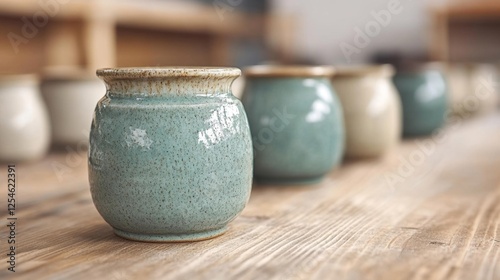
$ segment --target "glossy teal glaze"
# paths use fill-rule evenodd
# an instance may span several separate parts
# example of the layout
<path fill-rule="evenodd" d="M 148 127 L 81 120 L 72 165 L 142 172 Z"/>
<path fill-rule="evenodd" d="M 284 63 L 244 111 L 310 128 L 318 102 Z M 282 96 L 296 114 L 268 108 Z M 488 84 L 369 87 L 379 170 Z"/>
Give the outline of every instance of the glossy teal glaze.
<path fill-rule="evenodd" d="M 399 73 L 394 76 L 393 81 L 401 97 L 403 110 L 403 134 L 406 136 L 417 136 L 430 134 L 444 124 L 448 106 L 447 97 L 447 86 L 443 75 L 438 70 L 426 70 L 419 72 Z"/>
<path fill-rule="evenodd" d="M 249 198 L 252 179 L 252 153 L 250 132 L 246 116 L 241 103 L 230 93 L 230 84 L 241 72 L 233 68 L 205 70 L 199 69 L 168 68 L 164 69 L 106 70 L 98 71 L 98 75 L 105 80 L 108 89 L 105 97 L 97 105 L 91 129 L 89 155 L 89 177 L 93 201 L 100 214 L 114 229 L 117 235 L 133 240 L 159 242 L 166 241 L 189 241 L 206 239 L 222 234 L 228 225 L 244 208 Z"/>
<path fill-rule="evenodd" d="M 313 183 L 318 181 L 334 167 L 340 163 L 342 157 L 344 144 L 344 131 L 341 106 L 327 77 L 313 77 L 309 78 L 295 77 L 246 77 L 246 84 L 242 100 L 249 120 L 254 150 L 254 176 L 257 181 L 268 183 Z"/>

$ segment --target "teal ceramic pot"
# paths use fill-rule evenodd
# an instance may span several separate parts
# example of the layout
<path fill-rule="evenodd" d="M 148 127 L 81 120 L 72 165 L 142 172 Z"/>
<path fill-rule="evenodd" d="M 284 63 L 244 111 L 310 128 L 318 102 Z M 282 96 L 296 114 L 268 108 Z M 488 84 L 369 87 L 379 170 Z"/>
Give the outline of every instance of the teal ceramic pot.
<path fill-rule="evenodd" d="M 444 75 L 440 70 L 429 67 L 406 70 L 401 71 L 394 76 L 393 81 L 401 97 L 403 112 L 403 134 L 406 136 L 421 136 L 430 134 L 444 124 L 448 107 L 447 94 L 447 87 Z"/>
<path fill-rule="evenodd" d="M 229 224 L 244 208 L 249 198 L 252 180 L 252 143 L 247 119 L 241 103 L 231 94 L 231 84 L 240 74 L 240 70 L 235 68 L 118 68 L 97 70 L 97 75 L 104 80 L 107 90 L 105 97 L 100 100 L 95 110 L 90 136 L 89 157 L 89 177 L 93 201 L 100 214 L 113 228 L 117 235 L 132 240 L 161 242 L 190 241 L 208 239 L 222 234 Z"/>
<path fill-rule="evenodd" d="M 257 181 L 262 183 L 297 184 L 317 182 L 334 167 L 338 165 L 342 157 L 344 142 L 344 130 L 341 106 L 331 85 L 330 76 L 334 73 L 332 68 L 322 67 L 254 66 L 246 69 L 244 73 L 246 81 L 242 101 L 248 116 L 253 143 L 254 153 L 254 176 Z"/>

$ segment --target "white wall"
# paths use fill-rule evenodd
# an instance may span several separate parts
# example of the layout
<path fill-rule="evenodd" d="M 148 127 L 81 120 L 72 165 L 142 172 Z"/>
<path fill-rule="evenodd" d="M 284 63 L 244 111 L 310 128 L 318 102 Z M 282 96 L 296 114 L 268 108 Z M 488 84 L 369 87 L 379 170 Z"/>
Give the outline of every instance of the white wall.
<path fill-rule="evenodd" d="M 429 21 L 425 1 L 421 0 L 287 0 L 272 0 L 272 11 L 287 15 L 294 14 L 297 28 L 293 44 L 293 48 L 296 53 L 306 57 L 313 58 L 316 62 L 326 64 L 342 64 L 367 62 L 376 51 L 395 51 L 405 54 L 420 54 L 427 50 L 429 35 Z M 393 5 L 400 5 L 400 13 L 392 15 L 390 22 L 386 27 L 381 26 L 379 34 L 369 38 L 371 42 L 364 48 L 358 48 L 354 42 L 355 34 L 355 28 L 365 29 L 366 25 L 373 20 L 372 11 L 388 10 L 388 6 L 391 1 Z M 348 44 L 358 49 L 360 53 L 355 53 L 350 56 L 350 62 L 341 49 L 342 42 L 344 47 Z"/>

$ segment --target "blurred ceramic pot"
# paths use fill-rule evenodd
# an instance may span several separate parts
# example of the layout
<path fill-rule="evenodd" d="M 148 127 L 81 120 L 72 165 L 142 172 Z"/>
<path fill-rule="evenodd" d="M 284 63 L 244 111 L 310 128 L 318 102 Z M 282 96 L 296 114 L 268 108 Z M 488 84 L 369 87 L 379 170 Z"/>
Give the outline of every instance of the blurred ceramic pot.
<path fill-rule="evenodd" d="M 191 241 L 212 238 L 225 232 L 228 224 L 243 210 L 250 196 L 252 180 L 252 143 L 247 119 L 241 102 L 231 94 L 231 84 L 242 72 L 236 68 L 201 68 L 172 67 L 168 68 L 122 68 L 97 70 L 97 75 L 103 79 L 107 86 L 106 96 L 98 102 L 91 127 L 89 153 L 89 178 L 93 202 L 101 216 L 113 227 L 116 234 L 125 238 L 142 241 Z"/>
<path fill-rule="evenodd" d="M 34 160 L 43 156 L 46 152 L 50 143 L 50 126 L 47 113 L 38 89 L 39 84 L 37 78 L 31 75 L 23 75 L 19 76 L 8 76 L 0 77 L 0 161 L 7 162 L 16 162 Z"/>
<path fill-rule="evenodd" d="M 269 0 L 264 0 L 240 1 L 236 1 L 228 2 L 228 4 L 222 2 L 218 3 L 213 0 L 195 0 L 198 2 L 208 5 L 216 7 L 217 13 L 221 12 L 221 16 L 223 15 L 222 11 L 224 11 L 225 5 L 229 5 L 226 7 L 231 10 L 236 9 L 242 12 L 251 13 L 260 13 L 258 14 L 265 13 L 269 8 Z"/>
<path fill-rule="evenodd" d="M 447 77 L 449 88 L 449 106 L 452 113 L 459 115 L 463 115 L 467 112 L 464 105 L 466 102 L 466 98 L 469 94 L 471 90 L 470 79 L 470 74 L 466 66 L 461 64 L 452 64 L 447 67 Z"/>
<path fill-rule="evenodd" d="M 341 106 L 331 85 L 330 78 L 335 71 L 330 67 L 255 66 L 245 69 L 245 87 L 242 99 L 248 118 L 253 139 L 254 157 L 254 176 L 257 181 L 268 183 L 308 183 L 317 182 L 334 167 L 338 165 L 343 154 L 344 140 L 344 130 Z"/>
<path fill-rule="evenodd" d="M 87 146 L 93 112 L 97 103 L 105 91 L 105 87 L 99 79 L 87 76 L 86 73 L 76 72 L 70 75 L 66 74 L 51 74 L 45 76 L 41 86 L 42 95 L 47 106 L 50 116 L 52 131 L 52 139 L 55 144 L 74 144 Z"/>
<path fill-rule="evenodd" d="M 239 77 L 233 82 L 232 87 L 233 95 L 240 100 L 243 94 L 244 86 L 245 82 L 244 77 Z"/>
<path fill-rule="evenodd" d="M 382 65 L 380 66 L 363 66 L 338 68 L 333 78 L 333 85 L 338 95 L 342 105 L 344 116 L 346 132 L 346 156 L 351 157 L 369 157 L 380 156 L 396 145 L 401 137 L 401 103 L 397 92 L 390 78 L 394 75 L 394 68 L 389 65 Z"/>
<path fill-rule="evenodd" d="M 448 91 L 446 82 L 440 64 L 430 63 L 429 64 L 409 65 L 399 70 L 393 78 L 394 83 L 401 97 L 403 113 L 403 134 L 406 136 L 414 136 L 429 135 L 444 124 L 448 107 Z"/>
<path fill-rule="evenodd" d="M 471 64 L 471 83 L 472 89 L 470 93 L 472 94 L 465 103 L 464 107 L 480 114 L 494 111 L 498 104 L 499 99 L 498 84 L 498 72 L 495 66 L 488 64 Z M 477 99 L 477 107 L 474 103 L 473 99 Z"/>
<path fill-rule="evenodd" d="M 447 71 L 450 90 L 450 106 L 453 113 L 464 116 L 477 113 L 485 113 L 493 111 L 498 106 L 498 91 L 496 87 L 496 81 L 498 73 L 496 67 L 486 64 L 457 64 L 450 64 Z"/>

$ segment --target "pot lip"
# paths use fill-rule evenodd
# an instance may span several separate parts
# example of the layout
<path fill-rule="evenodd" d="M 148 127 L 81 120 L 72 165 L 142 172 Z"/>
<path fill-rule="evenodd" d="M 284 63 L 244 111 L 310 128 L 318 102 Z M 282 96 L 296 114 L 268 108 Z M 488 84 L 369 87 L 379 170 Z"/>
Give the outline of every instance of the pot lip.
<path fill-rule="evenodd" d="M 410 61 L 406 61 L 401 63 L 396 67 L 397 69 L 398 74 L 411 74 L 423 72 L 428 71 L 441 71 L 441 72 L 446 70 L 446 63 L 445 63 L 441 61 L 430 61 L 424 62 Z"/>
<path fill-rule="evenodd" d="M 383 77 L 390 77 L 394 75 L 396 69 L 392 65 L 388 64 L 382 64 L 378 65 L 374 64 L 370 65 L 363 65 L 341 66 L 336 66 L 336 73 L 334 77 L 353 77 L 371 75 L 375 75 Z"/>
<path fill-rule="evenodd" d="M 178 77 L 211 77 L 215 78 L 238 77 L 241 75 L 241 70 L 234 67 L 209 67 L 187 66 L 170 66 L 168 67 L 129 67 L 105 68 L 97 69 L 96 74 L 99 77 L 105 79 L 152 79 Z"/>
<path fill-rule="evenodd" d="M 336 72 L 335 68 L 331 66 L 316 66 L 294 65 L 256 65 L 247 67 L 243 70 L 244 76 L 249 77 L 329 77 L 333 76 Z"/>
<path fill-rule="evenodd" d="M 458 61 L 453 61 L 451 62 L 447 62 L 446 65 L 447 69 L 454 68 L 474 69 L 480 68 L 483 69 L 487 68 L 488 69 L 497 69 L 497 66 L 493 63 L 484 62 Z"/>

